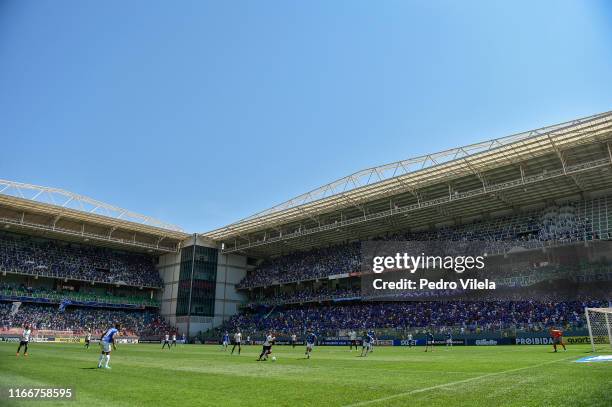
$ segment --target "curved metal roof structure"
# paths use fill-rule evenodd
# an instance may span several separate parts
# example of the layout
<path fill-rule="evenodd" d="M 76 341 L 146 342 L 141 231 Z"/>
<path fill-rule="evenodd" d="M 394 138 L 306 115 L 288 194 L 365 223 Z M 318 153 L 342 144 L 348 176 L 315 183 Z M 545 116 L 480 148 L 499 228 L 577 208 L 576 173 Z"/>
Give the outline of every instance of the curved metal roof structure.
<path fill-rule="evenodd" d="M 398 177 L 457 160 L 479 153 L 485 152 L 530 138 L 539 136 L 569 126 L 573 126 L 609 114 L 604 113 L 585 118 L 517 134 L 438 152 L 382 165 L 362 170 L 322 186 L 268 209 L 245 218 L 231 225 L 234 225 L 266 216 L 275 213 L 313 202 L 325 198 L 341 195 L 356 189 L 381 182 L 393 178 Z"/>
<path fill-rule="evenodd" d="M 241 252 L 263 257 L 413 228 L 430 227 L 447 222 L 461 222 L 466 219 L 581 194 L 612 190 L 612 111 L 538 129 L 383 165 L 359 171 L 229 225 L 199 235 L 221 245 L 223 253 Z M 60 189 L 9 181 L 0 179 L 0 224 L 7 228 L 24 228 L 42 233 L 59 233 L 68 238 L 95 239 L 99 242 L 159 252 L 177 251 L 184 239 L 190 236 L 177 226 L 84 196 Z"/>
<path fill-rule="evenodd" d="M 109 218 L 167 230 L 175 232 L 185 232 L 178 226 L 171 224 L 115 206 L 81 195 L 77 194 L 61 189 L 41 186 L 23 183 L 0 179 L 0 195 L 4 195 L 54 206 L 65 209 L 70 209 L 82 212 L 87 214 L 103 216 Z"/>
<path fill-rule="evenodd" d="M 552 153 L 557 153 L 581 144 L 592 142 L 608 135 L 612 126 L 612 111 L 602 113 L 554 125 L 470 145 L 400 161 L 359 171 L 229 225 L 201 234 L 219 242 L 235 239 L 248 241 L 251 234 L 256 234 L 265 229 L 278 230 L 284 225 L 308 219 L 317 223 L 320 215 L 345 208 L 362 208 L 363 204 L 400 193 L 409 192 L 416 196 L 417 192 L 424 187 L 442 183 L 450 179 L 468 175 L 479 177 L 483 172 L 506 165 L 514 164 Z M 235 247 L 247 248 L 253 244 L 242 244 Z"/>

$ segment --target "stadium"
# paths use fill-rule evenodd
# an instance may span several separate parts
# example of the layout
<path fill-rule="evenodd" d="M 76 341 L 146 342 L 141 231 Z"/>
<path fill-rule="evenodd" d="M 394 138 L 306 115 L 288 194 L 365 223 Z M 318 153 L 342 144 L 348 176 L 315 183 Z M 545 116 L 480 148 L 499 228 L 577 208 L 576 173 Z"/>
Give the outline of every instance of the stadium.
<path fill-rule="evenodd" d="M 0 334 L 3 363 L 0 384 L 7 392 L 17 376 L 21 386 L 72 387 L 79 405 L 148 405 L 176 405 L 424 405 L 489 405 L 503 401 L 505 405 L 611 405 L 610 366 L 596 361 L 610 356 L 612 333 L 612 263 L 605 253 L 612 236 L 612 111 L 495 139 L 365 169 L 216 230 L 198 233 L 64 190 L 0 179 Z M 509 296 L 504 298 L 458 298 L 455 293 L 424 291 L 421 296 L 375 298 L 362 287 L 368 273 L 362 247 L 368 242 L 481 242 L 491 256 L 513 260 L 516 267 L 497 282 Z M 96 369 L 97 344 L 113 324 L 121 324 L 110 373 Z M 588 252 L 580 262 L 564 266 L 550 264 L 551 253 Z M 557 298 L 549 287 L 559 281 L 580 283 L 580 290 Z M 562 329 L 568 352 L 553 353 L 550 328 Z M 110 391 L 101 395 L 96 387 L 101 381 L 115 389 L 129 390 L 132 398 L 120 399 Z M 14 351 L 26 327 L 32 330 L 27 356 Z M 274 362 L 254 362 L 272 335 Z M 539 290 L 536 298 L 513 297 L 519 290 Z M 235 333 L 240 332 L 244 349 L 234 353 Z M 303 347 L 317 335 L 312 357 Z M 160 386 L 150 386 L 150 378 L 160 379 Z M 372 349 L 362 352 L 371 338 Z"/>

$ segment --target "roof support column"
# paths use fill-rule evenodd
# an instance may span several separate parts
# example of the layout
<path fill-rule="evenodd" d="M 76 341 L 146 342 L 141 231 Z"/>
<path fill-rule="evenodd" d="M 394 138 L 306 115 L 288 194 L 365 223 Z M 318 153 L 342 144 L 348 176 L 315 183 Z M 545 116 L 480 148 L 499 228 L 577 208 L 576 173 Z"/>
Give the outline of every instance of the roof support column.
<path fill-rule="evenodd" d="M 191 314 L 192 301 L 193 281 L 194 275 L 195 257 L 195 253 L 197 242 L 197 234 L 194 232 L 193 237 L 192 256 L 190 276 L 189 296 L 188 299 L 187 322 L 187 333 L 188 337 L 190 336 Z"/>
<path fill-rule="evenodd" d="M 563 156 L 563 154 L 556 145 L 553 140 L 549 133 L 548 135 L 548 138 L 551 144 L 558 156 L 561 162 L 563 170 L 564 175 L 567 175 L 565 160 Z"/>
<path fill-rule="evenodd" d="M 61 217 L 61 214 L 59 214 L 54 218 L 53 225 L 53 230 L 55 230 L 57 222 L 58 222 Z"/>

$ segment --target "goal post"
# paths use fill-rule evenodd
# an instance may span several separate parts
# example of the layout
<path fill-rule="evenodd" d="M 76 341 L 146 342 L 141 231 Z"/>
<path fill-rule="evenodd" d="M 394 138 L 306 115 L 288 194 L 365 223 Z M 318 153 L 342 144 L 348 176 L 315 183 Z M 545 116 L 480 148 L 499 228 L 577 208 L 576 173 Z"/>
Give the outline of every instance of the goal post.
<path fill-rule="evenodd" d="M 601 348 L 601 345 L 607 345 L 612 347 L 612 307 L 606 308 L 585 308 L 585 314 L 592 350 L 594 353 L 597 347 Z"/>

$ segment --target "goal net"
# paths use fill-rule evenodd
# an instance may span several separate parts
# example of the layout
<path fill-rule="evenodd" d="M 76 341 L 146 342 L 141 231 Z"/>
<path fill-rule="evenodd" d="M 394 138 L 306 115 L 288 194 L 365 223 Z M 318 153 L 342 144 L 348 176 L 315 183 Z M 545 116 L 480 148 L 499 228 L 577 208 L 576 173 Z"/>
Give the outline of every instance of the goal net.
<path fill-rule="evenodd" d="M 600 350 L 612 346 L 612 307 L 607 308 L 585 308 L 585 313 L 592 351 Z"/>

